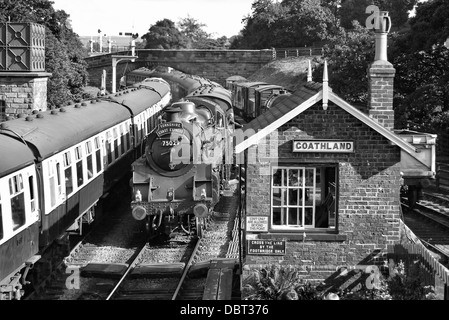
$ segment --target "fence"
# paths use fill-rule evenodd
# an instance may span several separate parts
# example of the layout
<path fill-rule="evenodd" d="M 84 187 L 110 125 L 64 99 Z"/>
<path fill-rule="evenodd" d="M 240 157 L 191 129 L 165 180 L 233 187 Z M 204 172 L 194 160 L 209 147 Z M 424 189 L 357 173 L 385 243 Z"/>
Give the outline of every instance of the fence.
<path fill-rule="evenodd" d="M 419 243 L 409 243 L 405 244 L 401 244 L 388 246 L 388 251 L 387 255 L 388 259 L 393 259 L 397 264 L 401 259 L 404 263 L 405 267 L 409 266 L 412 262 L 418 261 L 422 272 L 422 280 L 425 285 L 433 285 L 437 291 L 437 287 L 443 287 L 444 295 L 444 300 L 449 300 L 449 270 L 437 260 L 423 244 Z"/>
<path fill-rule="evenodd" d="M 303 47 L 299 48 L 273 48 L 273 59 L 279 59 L 291 57 L 310 56 L 319 56 L 324 54 L 324 48 L 320 47 Z"/>
<path fill-rule="evenodd" d="M 449 191 L 449 165 L 441 163 L 437 165 L 436 180 L 436 187 L 439 189 L 445 189 Z"/>

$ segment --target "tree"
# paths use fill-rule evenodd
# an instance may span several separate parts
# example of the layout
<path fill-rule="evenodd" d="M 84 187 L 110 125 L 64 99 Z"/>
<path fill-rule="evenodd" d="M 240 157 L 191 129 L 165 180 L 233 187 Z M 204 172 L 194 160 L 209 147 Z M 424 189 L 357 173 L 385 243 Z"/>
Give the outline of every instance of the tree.
<path fill-rule="evenodd" d="M 321 0 L 284 0 L 282 3 L 289 8 L 289 16 L 287 20 L 287 24 L 292 27 L 292 32 L 290 36 L 291 41 L 289 46 L 296 46 L 313 45 L 314 42 L 328 41 L 341 35 L 341 30 L 339 21 L 332 13 L 331 8 L 322 5 Z"/>
<path fill-rule="evenodd" d="M 395 59 L 394 65 L 397 70 L 395 80 L 395 117 L 397 127 L 409 127 L 412 129 L 425 131 L 433 133 L 439 133 L 447 130 L 449 121 L 449 51 L 445 46 L 439 45 L 426 51 L 421 51 L 410 53 L 405 53 Z"/>
<path fill-rule="evenodd" d="M 444 0 L 430 0 L 430 1 L 418 4 L 415 16 L 409 20 L 411 28 L 407 36 L 407 46 L 409 49 L 408 53 L 420 50 L 429 50 L 434 45 L 443 44 L 449 36 L 449 2 Z"/>
<path fill-rule="evenodd" d="M 269 0 L 256 0 L 252 5 L 252 14 L 244 18 L 243 21 L 245 25 L 241 32 L 241 34 L 234 38 L 231 44 L 231 48 L 238 49 L 253 49 L 268 48 L 276 46 L 280 46 L 288 40 L 287 30 L 285 30 L 286 25 L 285 24 L 287 16 L 287 8 L 278 2 L 274 3 Z"/>
<path fill-rule="evenodd" d="M 142 36 L 141 38 L 147 42 L 145 48 L 150 49 L 179 49 L 187 47 L 187 40 L 185 36 L 176 28 L 175 23 L 171 20 L 167 19 L 163 19 L 156 22 L 157 23 L 149 28 L 149 32 Z"/>
<path fill-rule="evenodd" d="M 187 48 L 201 48 L 205 47 L 210 39 L 210 35 L 202 29 L 206 26 L 206 25 L 191 17 L 187 16 L 188 17 L 182 19 L 178 22 L 179 28 L 182 34 L 186 37 L 187 41 Z"/>
<path fill-rule="evenodd" d="M 52 6 L 53 2 L 46 0 L 4 0 L 0 2 L 0 21 L 5 22 L 9 21 L 16 22 L 32 22 L 44 25 L 46 28 L 46 55 L 45 59 L 46 71 L 53 73 L 48 82 L 48 87 L 47 101 L 48 105 L 60 105 L 67 101 L 80 99 L 84 98 L 82 88 L 87 84 L 88 78 L 87 69 L 87 65 L 84 59 L 87 55 L 87 51 L 83 47 L 77 34 L 75 34 L 71 28 L 69 16 L 65 11 L 61 10 L 55 11 Z"/>
<path fill-rule="evenodd" d="M 285 0 L 281 2 L 275 2 L 268 0 L 256 0 L 252 6 L 252 14 L 244 19 L 245 26 L 240 35 L 232 44 L 231 48 L 246 48 L 255 49 L 275 47 L 294 47 L 310 45 L 318 41 L 327 41 L 339 35 L 341 31 L 339 26 L 339 22 L 332 12 L 334 4 L 328 1 L 326 5 L 322 5 L 321 0 Z"/>
<path fill-rule="evenodd" d="M 349 102 L 366 104 L 368 99 L 368 78 L 367 71 L 369 64 L 373 62 L 375 50 L 374 45 L 374 33 L 363 27 L 355 20 L 352 29 L 343 32 L 340 37 L 334 39 L 331 45 L 325 45 L 324 58 L 328 61 L 329 69 L 329 84 L 336 93 Z M 314 70 L 314 79 L 322 79 L 322 67 Z"/>
<path fill-rule="evenodd" d="M 380 11 L 388 11 L 392 21 L 392 29 L 396 30 L 402 27 L 408 20 L 408 12 L 414 8 L 418 1 L 419 0 L 393 0 L 395 1 L 387 0 L 341 0 L 341 6 L 339 10 L 339 17 L 341 20 L 341 26 L 347 29 L 352 29 L 352 21 L 357 20 L 360 25 L 364 25 L 367 18 L 366 9 L 368 6 L 373 4 L 379 7 Z"/>

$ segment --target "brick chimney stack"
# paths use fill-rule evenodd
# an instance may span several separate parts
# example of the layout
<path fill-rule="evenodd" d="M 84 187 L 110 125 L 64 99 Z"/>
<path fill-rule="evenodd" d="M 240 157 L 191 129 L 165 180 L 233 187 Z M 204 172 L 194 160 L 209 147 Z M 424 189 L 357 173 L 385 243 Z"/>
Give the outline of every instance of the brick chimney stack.
<path fill-rule="evenodd" d="M 392 64 L 387 60 L 387 36 L 391 26 L 390 18 L 387 11 L 379 11 L 379 22 L 375 29 L 376 42 L 375 45 L 375 57 L 374 61 L 370 66 L 368 71 L 369 91 L 369 116 L 375 119 L 386 128 L 392 130 L 394 126 L 393 95 L 393 85 L 395 73 L 396 71 Z"/>

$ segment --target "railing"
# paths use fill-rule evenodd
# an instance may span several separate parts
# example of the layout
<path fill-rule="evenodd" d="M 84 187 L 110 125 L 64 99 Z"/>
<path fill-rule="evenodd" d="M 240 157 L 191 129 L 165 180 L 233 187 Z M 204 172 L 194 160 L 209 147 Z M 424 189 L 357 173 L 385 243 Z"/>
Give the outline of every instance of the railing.
<path fill-rule="evenodd" d="M 449 190 L 449 165 L 447 164 L 441 164 L 441 163 L 437 165 L 436 180 L 436 186 L 438 189 L 443 188 Z"/>
<path fill-rule="evenodd" d="M 111 51 L 108 50 L 110 49 L 106 47 L 103 47 L 101 52 L 97 51 L 94 48 L 94 52 L 89 52 L 89 55 L 92 56 L 99 55 L 103 55 L 112 53 L 123 52 L 127 52 L 131 53 L 131 46 L 129 45 L 127 46 L 113 46 L 111 47 Z"/>
<path fill-rule="evenodd" d="M 436 259 L 422 243 L 409 243 L 405 244 L 393 245 L 388 246 L 388 253 L 387 255 L 389 259 L 393 259 L 396 264 L 401 260 L 403 261 L 406 267 L 410 264 L 417 260 L 419 261 L 422 272 L 423 279 L 420 279 L 427 285 L 431 285 L 435 287 L 439 285 L 444 287 L 444 300 L 448 300 L 449 276 L 449 270 Z"/>
<path fill-rule="evenodd" d="M 273 59 L 279 59 L 291 57 L 310 56 L 320 56 L 324 54 L 324 48 L 322 47 L 302 47 L 298 48 L 273 48 Z"/>

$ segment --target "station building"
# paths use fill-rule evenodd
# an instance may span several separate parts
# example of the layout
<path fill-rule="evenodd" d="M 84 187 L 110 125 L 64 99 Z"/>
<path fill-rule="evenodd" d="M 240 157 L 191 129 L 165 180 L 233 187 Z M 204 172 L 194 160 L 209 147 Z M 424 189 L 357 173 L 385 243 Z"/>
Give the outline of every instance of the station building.
<path fill-rule="evenodd" d="M 245 215 L 244 239 L 245 255 L 243 280 L 251 274 L 251 270 L 273 265 L 290 266 L 300 269 L 304 278 L 319 280 L 325 279 L 341 267 L 353 268 L 363 265 L 370 265 L 381 262 L 388 245 L 400 244 L 400 222 L 401 154 L 405 154 L 414 159 L 419 157 L 417 148 L 394 133 L 393 88 L 395 69 L 386 58 L 386 32 L 383 37 L 376 38 L 376 58 L 369 68 L 369 102 L 366 110 L 360 110 L 335 94 L 328 85 L 327 67 L 325 63 L 322 83 L 309 82 L 303 87 L 273 106 L 266 112 L 244 126 L 243 130 L 247 138 L 236 146 L 236 156 L 244 158 L 246 187 L 244 211 Z"/>

